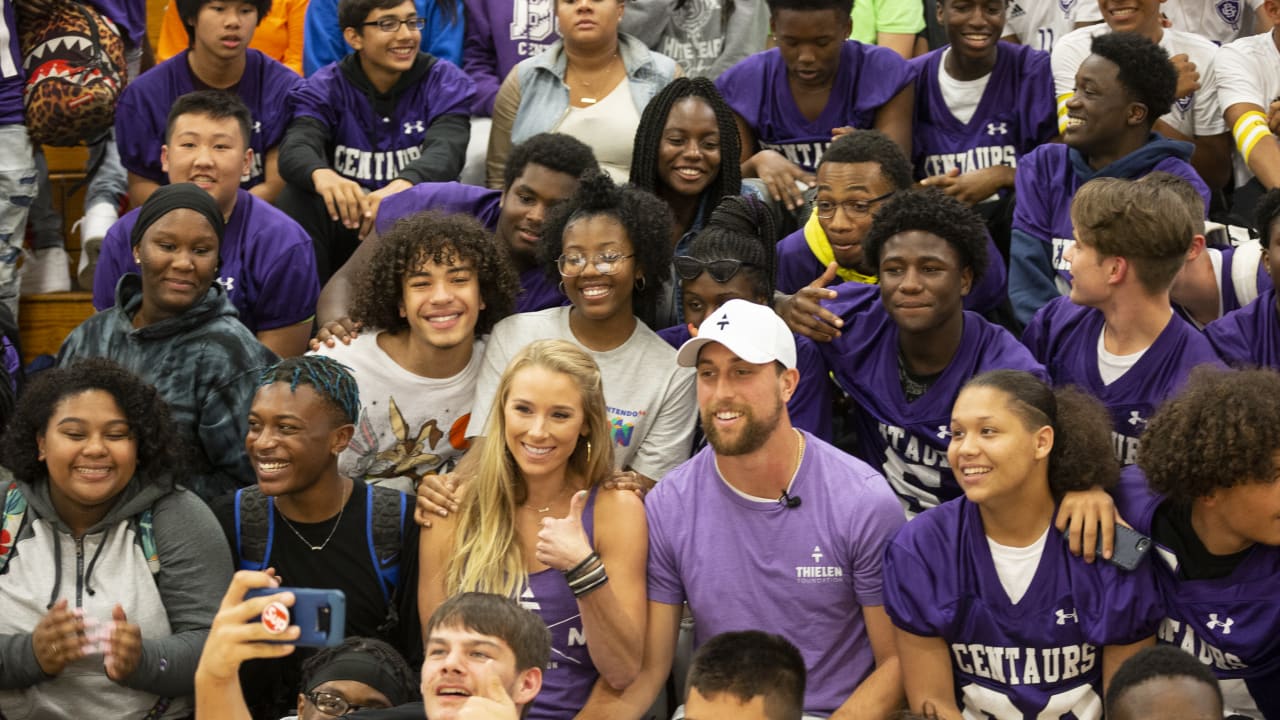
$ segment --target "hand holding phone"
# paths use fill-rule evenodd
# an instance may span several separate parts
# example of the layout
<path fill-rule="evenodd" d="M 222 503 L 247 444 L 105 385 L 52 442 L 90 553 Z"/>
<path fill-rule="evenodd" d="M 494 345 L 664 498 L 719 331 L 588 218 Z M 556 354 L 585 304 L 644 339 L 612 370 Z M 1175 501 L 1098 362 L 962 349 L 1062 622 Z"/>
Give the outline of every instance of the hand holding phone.
<path fill-rule="evenodd" d="M 280 602 L 269 602 L 256 619 L 270 634 L 282 633 L 291 626 L 297 626 L 300 632 L 295 640 L 263 640 L 268 643 L 310 647 L 332 647 L 341 644 L 345 636 L 345 596 L 342 591 L 334 589 L 298 588 L 277 587 L 251 590 L 244 595 L 246 599 L 265 597 L 287 592 L 293 594 L 294 602 L 291 608 Z"/>

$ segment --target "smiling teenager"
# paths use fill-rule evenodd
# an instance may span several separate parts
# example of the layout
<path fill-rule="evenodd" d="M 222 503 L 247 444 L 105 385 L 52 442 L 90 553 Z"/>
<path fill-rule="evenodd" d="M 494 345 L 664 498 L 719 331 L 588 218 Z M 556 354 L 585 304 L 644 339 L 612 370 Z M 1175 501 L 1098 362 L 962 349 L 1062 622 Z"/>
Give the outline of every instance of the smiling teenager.
<path fill-rule="evenodd" d="M 1052 526 L 1057 502 L 1066 491 L 1116 483 L 1119 469 L 1110 453 L 1104 410 L 1090 397 L 1071 389 L 1055 391 L 1029 373 L 1002 369 L 973 377 L 960 392 L 947 426 L 951 439 L 946 453 L 965 494 L 916 518 L 901 529 L 886 550 L 884 569 L 886 609 L 896 628 L 896 642 L 905 671 L 903 677 L 910 709 L 944 720 L 966 717 L 1074 717 L 1083 720 L 1101 720 L 1103 693 L 1111 676 L 1125 659 L 1153 641 L 1163 610 L 1150 561 L 1128 572 L 1106 563 L 1089 564 L 1071 554 L 1062 534 Z"/>
<path fill-rule="evenodd" d="M 256 372 L 277 358 L 242 325 L 222 286 L 215 281 L 224 229 L 221 209 L 207 191 L 193 184 L 180 183 L 159 188 L 141 208 L 130 237 L 139 274 L 126 273 L 119 282 L 114 306 L 93 316 L 72 331 L 59 351 L 58 362 L 63 367 L 81 357 L 109 357 L 155 385 L 169 405 L 176 430 L 190 450 L 191 468 L 183 483 L 207 501 L 253 482 L 253 474 L 242 448 L 246 416 L 254 390 Z"/>
<path fill-rule="evenodd" d="M 197 90 L 222 90 L 239 96 L 250 110 L 254 122 L 247 146 L 252 150 L 247 168 L 243 169 L 240 186 L 268 202 L 274 201 L 285 184 L 277 168 L 277 148 L 291 119 L 292 106 L 285 100 L 301 80 L 291 69 L 248 47 L 255 29 L 270 6 L 269 0 L 180 0 L 177 8 L 191 40 L 190 48 L 133 79 L 121 95 L 117 106 L 115 130 L 121 160 L 129 175 L 129 196 L 132 204 L 139 207 L 156 188 L 171 181 L 163 165 L 162 147 L 169 139 L 167 119 L 172 105 L 181 96 Z"/>

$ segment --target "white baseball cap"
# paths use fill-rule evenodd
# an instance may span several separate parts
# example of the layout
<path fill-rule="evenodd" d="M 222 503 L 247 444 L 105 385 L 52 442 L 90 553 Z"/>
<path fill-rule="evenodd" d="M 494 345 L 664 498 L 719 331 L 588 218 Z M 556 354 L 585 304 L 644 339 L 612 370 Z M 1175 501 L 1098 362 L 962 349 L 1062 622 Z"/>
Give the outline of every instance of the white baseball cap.
<path fill-rule="evenodd" d="M 778 361 L 787 369 L 796 368 L 797 356 L 794 336 L 784 322 L 770 307 L 741 299 L 733 299 L 722 305 L 704 320 L 698 331 L 698 335 L 685 342 L 678 351 L 677 364 L 686 367 L 696 366 L 700 349 L 708 343 L 719 342 L 741 359 L 754 364 L 765 364 Z"/>

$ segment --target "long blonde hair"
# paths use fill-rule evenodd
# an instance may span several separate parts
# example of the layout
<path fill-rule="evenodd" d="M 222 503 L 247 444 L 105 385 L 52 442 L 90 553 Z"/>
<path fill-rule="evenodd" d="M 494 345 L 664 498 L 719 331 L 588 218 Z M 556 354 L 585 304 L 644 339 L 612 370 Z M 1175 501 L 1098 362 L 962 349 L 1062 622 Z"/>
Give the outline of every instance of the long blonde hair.
<path fill-rule="evenodd" d="M 505 407 L 515 375 L 528 367 L 539 367 L 570 377 L 575 383 L 581 396 L 587 432 L 570 456 L 567 473 L 585 478 L 588 488 L 594 488 L 609 478 L 613 469 L 611 430 L 606 410 L 600 371 L 592 358 L 575 344 L 562 340 L 542 340 L 531 343 L 517 353 L 506 368 L 494 397 L 486 427 L 486 441 L 482 446 L 476 475 L 465 479 L 467 488 L 455 531 L 453 552 L 446 570 L 446 591 L 449 595 L 467 591 L 489 592 L 515 598 L 527 581 L 526 563 L 515 530 L 516 509 L 527 499 L 527 485 L 505 441 Z"/>

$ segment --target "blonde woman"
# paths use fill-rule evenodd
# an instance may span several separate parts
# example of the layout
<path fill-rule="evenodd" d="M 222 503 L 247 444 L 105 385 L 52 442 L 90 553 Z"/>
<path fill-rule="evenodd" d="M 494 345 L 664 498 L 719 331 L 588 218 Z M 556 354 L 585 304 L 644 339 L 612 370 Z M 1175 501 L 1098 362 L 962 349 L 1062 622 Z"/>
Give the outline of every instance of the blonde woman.
<path fill-rule="evenodd" d="M 516 354 L 502 376 L 495 397 L 475 474 L 463 480 L 464 494 L 459 511 L 422 532 L 419 610 L 424 621 L 448 596 L 467 591 L 491 592 L 513 597 L 542 617 L 552 634 L 552 657 L 541 691 L 529 710 L 529 719 L 572 718 L 584 707 L 597 681 L 621 691 L 639 672 L 645 628 L 646 597 L 647 525 L 641 501 L 634 493 L 599 489 L 613 473 L 612 445 L 599 368 L 584 351 L 566 340 L 544 340 L 531 343 Z"/>

